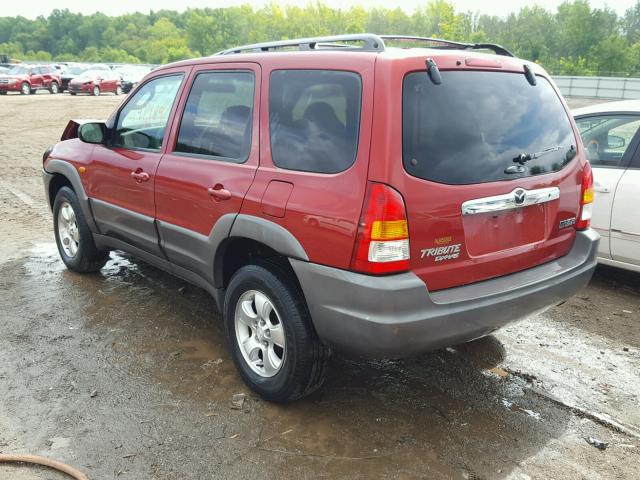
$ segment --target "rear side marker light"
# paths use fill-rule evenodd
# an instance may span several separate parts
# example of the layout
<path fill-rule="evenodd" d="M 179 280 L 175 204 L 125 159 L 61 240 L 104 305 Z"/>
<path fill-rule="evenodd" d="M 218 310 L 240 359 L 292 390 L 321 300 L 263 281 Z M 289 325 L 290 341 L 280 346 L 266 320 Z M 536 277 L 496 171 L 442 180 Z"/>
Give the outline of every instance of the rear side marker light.
<path fill-rule="evenodd" d="M 580 214 L 576 223 L 576 230 L 585 230 L 589 228 L 592 215 L 592 210 L 594 197 L 593 180 L 593 174 L 591 166 L 588 162 L 584 168 L 581 188 L 580 203 Z"/>
<path fill-rule="evenodd" d="M 369 183 L 359 224 L 359 228 L 351 264 L 353 270 L 371 274 L 384 274 L 401 272 L 409 269 L 409 241 L 407 217 L 403 198 L 397 191 L 386 185 L 379 183 Z"/>

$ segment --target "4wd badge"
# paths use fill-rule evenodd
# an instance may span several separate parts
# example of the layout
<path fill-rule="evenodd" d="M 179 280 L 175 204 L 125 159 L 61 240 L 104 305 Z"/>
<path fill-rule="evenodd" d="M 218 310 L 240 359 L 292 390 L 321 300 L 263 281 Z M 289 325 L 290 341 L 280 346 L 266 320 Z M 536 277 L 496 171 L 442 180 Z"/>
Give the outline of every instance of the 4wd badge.
<path fill-rule="evenodd" d="M 559 221 L 559 229 L 563 229 L 575 225 L 576 221 L 576 217 L 573 217 Z"/>

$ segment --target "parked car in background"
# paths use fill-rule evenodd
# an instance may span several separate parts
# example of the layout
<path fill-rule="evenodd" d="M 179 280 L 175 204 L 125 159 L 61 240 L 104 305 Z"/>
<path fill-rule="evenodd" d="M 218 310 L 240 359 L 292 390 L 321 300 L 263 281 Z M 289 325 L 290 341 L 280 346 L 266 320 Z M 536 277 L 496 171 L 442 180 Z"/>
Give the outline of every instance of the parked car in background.
<path fill-rule="evenodd" d="M 94 272 L 107 262 L 109 249 L 124 249 L 209 291 L 221 310 L 231 355 L 244 381 L 267 400 L 286 402 L 310 394 L 324 383 L 331 349 L 367 357 L 398 358 L 473 340 L 564 300 L 588 284 L 596 265 L 598 234 L 589 227 L 593 177 L 573 121 L 549 75 L 538 65 L 514 57 L 502 47 L 403 37 L 426 48 L 389 48 L 385 43 L 400 39 L 361 34 L 277 42 L 233 48 L 214 56 L 175 63 L 153 70 L 105 122 L 70 121 L 60 143 L 43 153 L 43 180 L 53 214 L 53 230 L 62 261 L 74 272 Z"/>
<path fill-rule="evenodd" d="M 10 69 L 11 68 L 0 66 L 0 74 L 2 74 L 7 73 Z"/>
<path fill-rule="evenodd" d="M 18 92 L 25 95 L 34 93 L 38 90 L 47 90 L 53 94 L 58 93 L 61 83 L 61 78 L 59 72 L 51 65 L 17 65 L 12 68 L 7 73 L 0 76 L 0 94 L 5 94 L 8 92 Z"/>
<path fill-rule="evenodd" d="M 95 64 L 89 64 L 88 67 L 89 70 L 106 70 L 111 71 L 112 69 L 109 65 L 102 63 L 97 63 Z"/>
<path fill-rule="evenodd" d="M 90 68 L 84 64 L 67 64 L 61 73 L 61 82 L 60 91 L 63 92 L 68 90 L 68 86 L 69 82 L 80 75 L 88 70 Z"/>
<path fill-rule="evenodd" d="M 153 68 L 146 66 L 138 66 L 130 65 L 116 68 L 115 71 L 121 76 L 122 82 L 122 89 L 123 93 L 129 93 Z"/>
<path fill-rule="evenodd" d="M 601 235 L 598 260 L 602 263 L 640 272 L 640 152 L 638 148 L 640 141 L 640 100 L 629 100 L 595 105 L 574 110 L 573 113 L 585 147 L 587 157 L 593 167 L 595 199 L 593 205 L 592 225 Z"/>
<path fill-rule="evenodd" d="M 79 93 L 83 93 L 98 96 L 104 93 L 113 93 L 118 96 L 122 93 L 121 80 L 119 75 L 115 72 L 110 70 L 88 70 L 79 75 L 69 82 L 68 87 L 70 95 L 75 95 Z"/>

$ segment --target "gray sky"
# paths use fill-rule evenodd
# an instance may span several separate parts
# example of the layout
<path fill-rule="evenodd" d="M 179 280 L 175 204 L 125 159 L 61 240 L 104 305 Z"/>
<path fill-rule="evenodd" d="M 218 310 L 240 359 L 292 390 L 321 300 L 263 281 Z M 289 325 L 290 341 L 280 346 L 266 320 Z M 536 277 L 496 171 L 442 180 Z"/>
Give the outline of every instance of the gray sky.
<path fill-rule="evenodd" d="M 269 2 L 264 0 L 224 0 L 220 1 L 202 0 L 185 0 L 179 3 L 174 0 L 76 0 L 72 2 L 61 0 L 54 2 L 46 0 L 16 1 L 7 0 L 0 11 L 0 16 L 12 16 L 21 15 L 31 19 L 41 15 L 48 15 L 53 8 L 68 9 L 74 12 L 88 14 L 100 11 L 108 15 L 118 15 L 124 13 L 136 11 L 147 12 L 151 9 L 157 10 L 161 9 L 184 10 L 188 7 L 217 7 L 243 4 L 247 3 L 256 6 L 261 6 Z M 556 0 L 452 0 L 458 11 L 470 11 L 502 16 L 518 10 L 524 6 L 536 4 L 554 11 L 562 1 Z M 399 6 L 405 10 L 410 12 L 420 5 L 426 4 L 428 0 L 406 0 L 399 2 L 395 2 L 387 0 L 323 0 L 327 5 L 334 7 L 347 8 L 354 5 L 375 6 L 393 8 Z M 602 8 L 606 5 L 620 14 L 635 4 L 635 0 L 591 0 L 590 4 L 594 7 Z M 309 0 L 286 0 L 273 2 L 280 4 L 306 5 Z"/>

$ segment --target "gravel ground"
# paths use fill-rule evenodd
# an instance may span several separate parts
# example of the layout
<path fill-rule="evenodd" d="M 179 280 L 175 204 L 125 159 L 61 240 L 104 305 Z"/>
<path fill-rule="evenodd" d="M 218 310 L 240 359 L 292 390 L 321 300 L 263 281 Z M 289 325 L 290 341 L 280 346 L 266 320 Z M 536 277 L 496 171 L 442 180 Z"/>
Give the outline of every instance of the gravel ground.
<path fill-rule="evenodd" d="M 112 96 L 78 97 L 42 94 L 27 97 L 12 95 L 0 99 L 0 332 L 0 453 L 34 453 L 62 460 L 87 472 L 91 479 L 321 479 L 326 478 L 453 479 L 592 479 L 637 478 L 640 461 L 640 276 L 611 269 L 599 268 L 590 286 L 564 304 L 479 341 L 400 361 L 363 361 L 334 356 L 327 385 L 312 397 L 288 406 L 271 405 L 252 394 L 237 376 L 226 348 L 223 331 L 213 300 L 200 290 L 124 254 L 115 252 L 99 274 L 82 276 L 66 271 L 58 257 L 40 177 L 42 151 L 57 140 L 68 118 L 106 117 L 122 98 Z M 0 465 L 0 479 L 24 480 L 65 478 L 45 470 Z M 247 395 L 242 409 L 233 409 L 230 398 L 239 392 Z M 586 441 L 591 437 L 610 444 L 600 451 Z M 569 101 L 573 107 L 590 101 Z"/>

